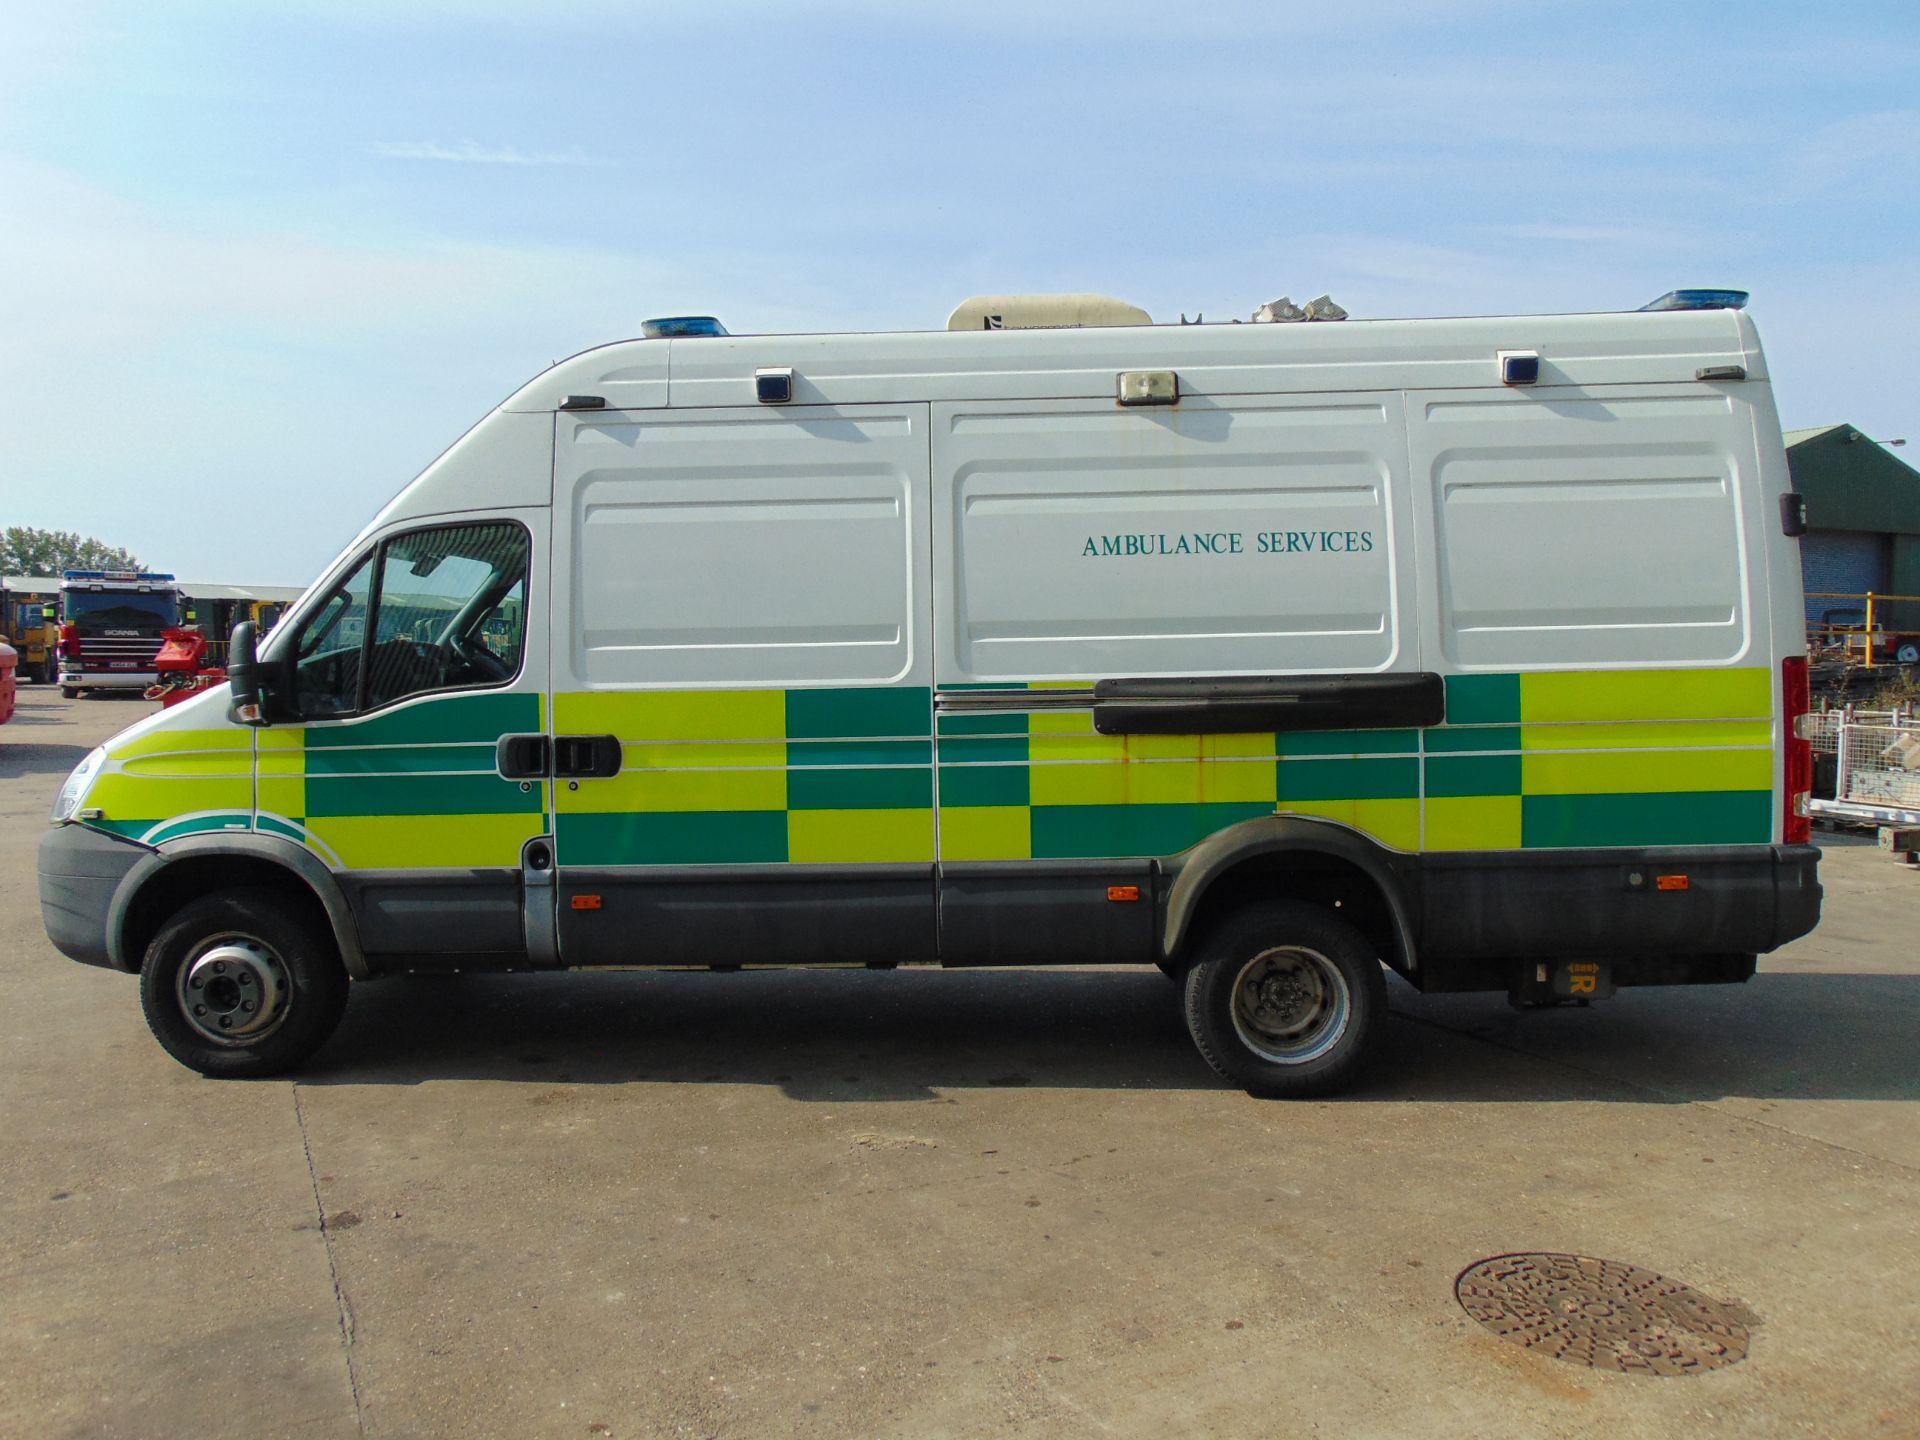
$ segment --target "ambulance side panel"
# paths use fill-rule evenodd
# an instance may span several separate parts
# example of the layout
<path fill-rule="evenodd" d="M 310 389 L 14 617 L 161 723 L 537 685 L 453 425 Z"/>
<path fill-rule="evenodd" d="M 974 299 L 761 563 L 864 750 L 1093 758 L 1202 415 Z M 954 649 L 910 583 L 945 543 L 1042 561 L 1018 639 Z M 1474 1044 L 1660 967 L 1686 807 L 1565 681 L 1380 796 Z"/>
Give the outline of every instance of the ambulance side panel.
<path fill-rule="evenodd" d="M 553 734 L 613 736 L 622 751 L 617 775 L 555 782 L 560 958 L 565 965 L 886 962 L 934 958 L 932 714 L 926 406 L 910 404 L 559 414 L 556 457 Z"/>
<path fill-rule="evenodd" d="M 1284 811 L 1334 820 L 1393 848 L 1417 849 L 1421 824 L 1417 732 L 1400 726 L 1280 734 L 1201 723 L 1191 734 L 1099 734 L 1092 686 L 1112 681 L 1407 675 L 1418 674 L 1413 522 L 1398 394 L 1189 397 L 1164 410 L 1118 409 L 1111 400 L 956 403 L 933 405 L 933 527 L 942 957 L 947 964 L 1152 959 L 1159 955 L 1155 898 L 1163 861 L 1236 824 Z M 1141 898 L 1114 903 L 1110 887 Z"/>

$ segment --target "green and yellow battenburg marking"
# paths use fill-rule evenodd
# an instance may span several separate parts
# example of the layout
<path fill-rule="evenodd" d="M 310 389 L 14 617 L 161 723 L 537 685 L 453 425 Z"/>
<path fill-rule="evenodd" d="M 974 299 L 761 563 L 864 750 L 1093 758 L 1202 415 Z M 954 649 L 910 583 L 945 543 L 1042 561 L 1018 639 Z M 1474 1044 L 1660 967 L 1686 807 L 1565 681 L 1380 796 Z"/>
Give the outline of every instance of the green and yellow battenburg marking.
<path fill-rule="evenodd" d="M 505 779 L 498 774 L 496 744 L 503 734 L 540 732 L 544 725 L 541 695 L 487 693 L 433 697 L 362 719 L 335 725 L 271 726 L 259 730 L 258 812 L 261 830 L 303 840 L 338 869 L 518 867 L 524 842 L 546 832 L 546 784 Z"/>
<path fill-rule="evenodd" d="M 931 862 L 935 857 L 931 690 L 925 687 L 847 687 L 814 689 L 572 693 L 555 696 L 555 729 L 562 734 L 612 734 L 621 740 L 625 757 L 620 775 L 556 790 L 556 841 L 562 865 Z"/>
<path fill-rule="evenodd" d="M 239 727 L 173 729 L 161 726 L 106 744 L 107 758 L 89 790 L 84 805 L 102 816 L 88 822 L 96 828 L 151 844 L 202 833 L 251 829 L 253 816 L 253 732 Z"/>
<path fill-rule="evenodd" d="M 98 827 L 153 844 L 205 831 L 255 828 L 306 844 L 336 869 L 517 867 L 525 841 L 554 828 L 562 865 L 842 864 L 1172 855 L 1241 820 L 1279 813 L 1331 818 L 1406 852 L 1765 843 L 1772 837 L 1775 727 L 1769 669 L 1498 673 L 1448 678 L 1446 724 L 1428 729 L 1179 736 L 1100 736 L 1087 709 L 1019 708 L 935 716 L 931 690 L 915 686 L 575 693 L 552 697 L 557 734 L 614 734 L 625 750 L 620 774 L 570 786 L 502 779 L 495 766 L 498 737 L 547 729 L 542 695 L 486 693 L 430 697 L 372 717 L 333 725 L 152 729 L 113 744 L 86 801 Z"/>
<path fill-rule="evenodd" d="M 1774 732 L 1770 670 L 1535 672 L 1453 677 L 1447 680 L 1447 724 L 1429 729 L 1192 736 L 1101 736 L 1081 710 L 939 716 L 939 816 L 942 858 L 987 860 L 1172 854 L 1239 820 L 1276 812 L 1334 819 L 1405 851 L 1765 843 L 1771 836 Z"/>

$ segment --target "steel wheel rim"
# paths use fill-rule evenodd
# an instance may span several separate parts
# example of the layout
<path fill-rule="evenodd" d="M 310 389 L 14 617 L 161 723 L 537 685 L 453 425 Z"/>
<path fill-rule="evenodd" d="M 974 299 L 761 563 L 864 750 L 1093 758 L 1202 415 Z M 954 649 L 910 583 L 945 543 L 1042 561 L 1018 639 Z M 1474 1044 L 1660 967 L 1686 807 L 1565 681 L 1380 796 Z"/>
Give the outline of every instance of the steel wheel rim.
<path fill-rule="evenodd" d="M 204 942 L 179 970 L 175 992 L 182 1016 L 201 1039 L 226 1047 L 238 1047 L 256 1043 L 283 1025 L 289 1011 L 292 991 L 287 969 L 275 952 L 255 937 L 235 934 L 214 937 Z"/>
<path fill-rule="evenodd" d="M 1304 946 L 1278 946 L 1263 951 L 1246 961 L 1234 978 L 1229 1006 L 1236 1034 L 1246 1048 L 1269 1063 L 1297 1066 L 1318 1059 L 1338 1044 L 1350 1024 L 1353 1006 L 1351 990 L 1341 969 L 1325 954 Z"/>

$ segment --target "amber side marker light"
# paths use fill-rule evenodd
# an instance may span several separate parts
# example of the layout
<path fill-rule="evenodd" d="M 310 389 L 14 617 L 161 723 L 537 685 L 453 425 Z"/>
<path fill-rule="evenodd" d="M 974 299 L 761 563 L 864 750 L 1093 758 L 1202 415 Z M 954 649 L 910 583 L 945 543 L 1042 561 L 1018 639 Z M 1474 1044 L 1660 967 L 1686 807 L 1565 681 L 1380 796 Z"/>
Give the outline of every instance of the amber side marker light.
<path fill-rule="evenodd" d="M 1683 874 L 1659 875 L 1656 879 L 1656 889 L 1660 891 L 1685 891 L 1690 889 L 1690 876 Z"/>
<path fill-rule="evenodd" d="M 577 911 L 597 911 L 602 909 L 603 901 L 602 896 L 595 894 L 584 894 L 571 897 L 571 908 Z"/>
<path fill-rule="evenodd" d="M 1107 899 L 1111 902 L 1138 902 L 1141 897 L 1141 891 L 1139 885 L 1118 885 L 1107 887 Z"/>

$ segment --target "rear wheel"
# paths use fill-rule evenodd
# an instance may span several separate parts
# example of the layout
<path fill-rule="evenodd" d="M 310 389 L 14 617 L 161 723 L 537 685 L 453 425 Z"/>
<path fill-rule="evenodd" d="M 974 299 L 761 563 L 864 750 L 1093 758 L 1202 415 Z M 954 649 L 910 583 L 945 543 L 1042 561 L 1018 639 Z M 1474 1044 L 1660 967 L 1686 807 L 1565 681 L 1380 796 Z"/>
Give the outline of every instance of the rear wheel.
<path fill-rule="evenodd" d="M 313 919 L 272 889 L 242 889 L 204 897 L 183 907 L 162 927 L 149 947 L 141 973 L 141 998 L 148 1025 L 164 1049 L 181 1063 L 207 1076 L 244 1078 L 282 1073 L 298 1066 L 325 1042 L 337 1025 L 347 1000 L 348 980 L 331 936 Z"/>
<path fill-rule="evenodd" d="M 1279 902 L 1246 907 L 1223 920 L 1199 944 L 1183 990 L 1188 1027 L 1205 1060 L 1222 1076 L 1258 1096 L 1297 1098 L 1328 1094 L 1347 1084 L 1359 1071 L 1380 1027 L 1386 1004 L 1385 976 L 1372 947 L 1356 929 L 1331 911 L 1304 904 Z"/>

